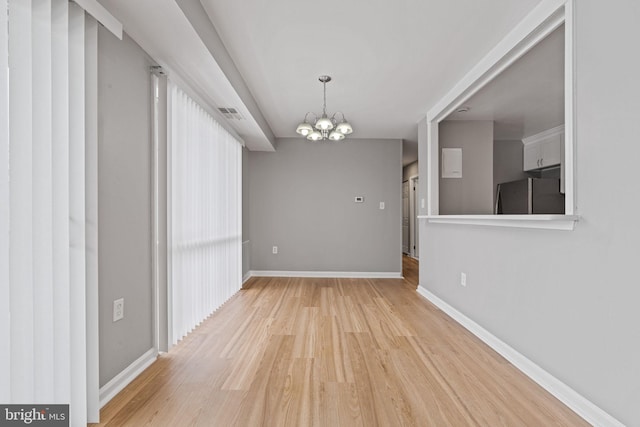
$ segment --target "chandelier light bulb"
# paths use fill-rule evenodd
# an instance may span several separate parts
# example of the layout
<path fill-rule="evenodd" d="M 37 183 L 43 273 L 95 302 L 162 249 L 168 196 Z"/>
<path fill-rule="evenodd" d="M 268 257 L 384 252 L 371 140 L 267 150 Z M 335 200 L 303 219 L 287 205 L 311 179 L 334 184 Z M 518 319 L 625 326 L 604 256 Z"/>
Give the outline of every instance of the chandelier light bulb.
<path fill-rule="evenodd" d="M 299 124 L 296 130 L 297 133 L 303 136 L 306 136 L 313 132 L 313 128 L 310 123 L 304 122 Z"/>
<path fill-rule="evenodd" d="M 342 133 L 336 130 L 334 131 L 332 131 L 329 135 L 329 139 L 335 141 L 339 141 L 345 138 L 345 135 Z"/>
<path fill-rule="evenodd" d="M 354 131 L 353 130 L 351 126 L 348 122 L 344 121 L 343 121 L 336 126 L 336 131 L 340 132 L 341 134 L 346 135 L 350 134 Z"/>
<path fill-rule="evenodd" d="M 321 130 L 331 130 L 334 126 L 330 119 L 326 117 L 322 117 L 317 121 L 315 125 L 316 129 Z"/>
<path fill-rule="evenodd" d="M 315 130 L 309 134 L 307 135 L 307 139 L 313 141 L 318 141 L 323 139 L 323 137 L 321 133 L 319 131 Z"/>

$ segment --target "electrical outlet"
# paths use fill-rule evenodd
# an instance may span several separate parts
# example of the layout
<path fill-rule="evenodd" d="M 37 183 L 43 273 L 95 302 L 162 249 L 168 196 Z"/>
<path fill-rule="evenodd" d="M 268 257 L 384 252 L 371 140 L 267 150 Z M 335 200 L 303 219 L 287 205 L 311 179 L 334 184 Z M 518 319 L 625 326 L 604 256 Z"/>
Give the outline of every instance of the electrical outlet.
<path fill-rule="evenodd" d="M 466 287 L 466 278 L 467 278 L 465 273 L 463 272 L 461 272 L 460 277 L 460 282 L 461 286 Z"/>
<path fill-rule="evenodd" d="M 273 246 L 272 249 L 272 253 L 274 254 L 278 254 L 278 248 L 277 246 Z"/>
<path fill-rule="evenodd" d="M 125 299 L 122 298 L 115 300 L 113 302 L 113 322 L 115 322 L 124 318 L 124 300 Z"/>

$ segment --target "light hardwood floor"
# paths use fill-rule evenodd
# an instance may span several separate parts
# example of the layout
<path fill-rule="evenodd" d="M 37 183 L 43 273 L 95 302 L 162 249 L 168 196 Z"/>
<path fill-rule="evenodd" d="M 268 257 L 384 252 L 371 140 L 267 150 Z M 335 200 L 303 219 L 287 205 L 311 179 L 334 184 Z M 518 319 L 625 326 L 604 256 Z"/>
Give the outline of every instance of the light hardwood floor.
<path fill-rule="evenodd" d="M 417 261 L 404 256 L 405 279 L 338 279 L 254 278 L 234 297 L 168 353 L 164 355 L 102 409 L 100 425 L 113 426 L 410 426 L 580 426 L 589 425 L 521 373 L 496 353 L 416 293 Z"/>

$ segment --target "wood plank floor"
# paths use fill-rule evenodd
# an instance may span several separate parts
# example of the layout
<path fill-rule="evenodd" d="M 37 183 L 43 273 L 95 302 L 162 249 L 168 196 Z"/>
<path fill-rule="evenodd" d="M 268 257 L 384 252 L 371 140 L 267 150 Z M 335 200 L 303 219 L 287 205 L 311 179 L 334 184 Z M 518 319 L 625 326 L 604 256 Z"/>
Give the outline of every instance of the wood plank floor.
<path fill-rule="evenodd" d="M 102 426 L 489 426 L 582 426 L 588 424 L 521 373 L 496 353 L 416 293 L 417 261 L 404 256 L 405 280 L 254 278 L 249 281 L 245 288 L 168 353 L 164 355 L 102 409 Z"/>

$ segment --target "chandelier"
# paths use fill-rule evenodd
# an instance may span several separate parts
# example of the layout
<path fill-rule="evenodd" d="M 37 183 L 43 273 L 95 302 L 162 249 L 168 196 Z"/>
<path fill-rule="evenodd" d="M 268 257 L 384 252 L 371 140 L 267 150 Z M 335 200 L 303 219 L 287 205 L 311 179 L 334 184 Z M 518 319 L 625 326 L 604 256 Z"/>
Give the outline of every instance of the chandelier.
<path fill-rule="evenodd" d="M 312 141 L 318 141 L 327 139 L 335 141 L 339 141 L 345 138 L 345 136 L 353 132 L 351 125 L 347 122 L 343 113 L 337 112 L 328 117 L 326 110 L 326 84 L 331 81 L 331 77 L 327 75 L 321 75 L 318 80 L 323 84 L 324 99 L 322 115 L 320 117 L 316 114 L 312 112 L 305 113 L 304 121 L 297 126 L 296 132 L 301 135 Z M 316 117 L 313 123 L 308 121 L 309 114 Z M 339 122 L 335 116 L 341 115 L 341 119 Z"/>

